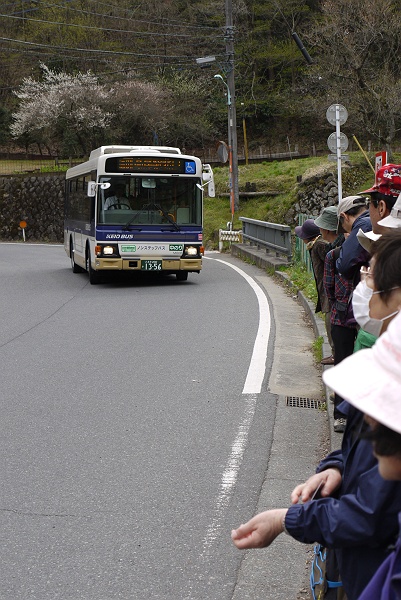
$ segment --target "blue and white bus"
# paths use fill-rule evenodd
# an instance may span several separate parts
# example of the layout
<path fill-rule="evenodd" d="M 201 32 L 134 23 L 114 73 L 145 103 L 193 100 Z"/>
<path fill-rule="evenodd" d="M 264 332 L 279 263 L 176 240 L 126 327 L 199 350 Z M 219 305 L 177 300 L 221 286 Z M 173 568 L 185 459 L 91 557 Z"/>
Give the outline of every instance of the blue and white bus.
<path fill-rule="evenodd" d="M 208 186 L 208 196 L 215 196 L 213 174 L 210 165 L 201 163 L 199 158 L 182 154 L 178 148 L 155 146 L 103 146 L 92 151 L 88 161 L 70 168 L 66 174 L 64 237 L 64 248 L 70 258 L 73 273 L 87 271 L 92 284 L 98 283 L 101 274 L 108 271 L 143 271 L 175 274 L 178 280 L 186 280 L 189 272 L 200 272 L 202 267 L 203 187 Z"/>

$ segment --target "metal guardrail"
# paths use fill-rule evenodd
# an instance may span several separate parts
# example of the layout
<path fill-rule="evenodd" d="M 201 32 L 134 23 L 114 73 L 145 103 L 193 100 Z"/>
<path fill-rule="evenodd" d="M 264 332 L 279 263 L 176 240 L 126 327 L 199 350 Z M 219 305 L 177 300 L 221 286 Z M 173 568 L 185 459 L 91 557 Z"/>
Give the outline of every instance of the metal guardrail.
<path fill-rule="evenodd" d="M 243 224 L 243 237 L 244 241 L 248 241 L 260 247 L 265 247 L 267 251 L 272 250 L 276 252 L 276 256 L 285 255 L 289 262 L 292 258 L 292 251 L 291 230 L 290 226 L 278 224 L 240 217 L 239 219 Z"/>

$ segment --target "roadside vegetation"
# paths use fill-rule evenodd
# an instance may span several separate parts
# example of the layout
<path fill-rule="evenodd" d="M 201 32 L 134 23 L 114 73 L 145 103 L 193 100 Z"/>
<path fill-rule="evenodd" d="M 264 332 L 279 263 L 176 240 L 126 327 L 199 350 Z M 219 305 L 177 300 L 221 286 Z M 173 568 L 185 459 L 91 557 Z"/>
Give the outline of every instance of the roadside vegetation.
<path fill-rule="evenodd" d="M 325 172 L 332 166 L 335 170 L 335 165 L 327 161 L 327 155 L 320 157 L 313 157 L 283 161 L 264 162 L 255 164 L 239 165 L 239 184 L 240 192 L 245 190 L 247 183 L 256 185 L 257 192 L 277 193 L 277 195 L 270 195 L 245 198 L 240 196 L 239 210 L 234 213 L 233 224 L 233 230 L 241 229 L 241 222 L 238 217 L 243 217 L 284 224 L 293 224 L 286 221 L 286 216 L 289 210 L 297 201 L 297 193 L 299 185 L 298 179 Z M 218 235 L 219 229 L 226 229 L 228 224 L 232 219 L 229 194 L 229 175 L 228 166 L 213 168 L 216 187 L 216 198 L 205 198 L 204 233 L 205 246 L 210 249 L 218 249 Z M 373 174 L 362 152 L 351 152 L 349 156 L 351 166 L 359 168 L 362 172 L 362 182 L 360 176 L 355 184 L 350 176 L 349 183 L 343 181 L 343 196 L 358 192 L 363 186 L 370 187 L 373 180 Z M 394 154 L 392 161 L 401 163 L 401 154 Z M 374 165 L 374 156 L 370 155 L 369 159 Z"/>
<path fill-rule="evenodd" d="M 297 191 L 299 184 L 297 180 L 301 175 L 303 180 L 308 176 L 324 172 L 328 165 L 327 156 L 301 159 L 279 162 L 268 162 L 239 166 L 240 191 L 244 189 L 246 182 L 255 184 L 258 191 L 281 192 L 276 196 L 265 196 L 253 198 L 240 198 L 239 211 L 234 213 L 233 230 L 241 229 L 240 216 L 283 224 L 287 224 L 286 219 L 287 211 L 297 202 Z M 228 192 L 228 171 L 226 167 L 214 168 L 216 188 L 216 198 L 205 198 L 205 209 L 204 238 L 206 247 L 210 249 L 218 249 L 218 229 L 227 229 L 227 223 L 231 222 L 230 199 L 220 195 Z M 309 300 L 316 303 L 317 299 L 314 279 L 294 249 L 294 259 L 292 263 L 279 269 L 285 271 L 297 289 L 301 290 Z M 373 173 L 362 152 L 354 152 L 349 154 L 351 166 L 362 168 L 363 182 L 359 177 L 356 186 L 352 184 L 353 178 L 349 178 L 350 183 L 343 185 L 343 196 L 357 193 L 359 190 L 370 187 L 373 182 Z M 392 162 L 401 163 L 401 153 L 393 153 Z M 369 159 L 374 165 L 374 156 L 370 154 Z M 224 247 L 229 252 L 229 243 Z"/>

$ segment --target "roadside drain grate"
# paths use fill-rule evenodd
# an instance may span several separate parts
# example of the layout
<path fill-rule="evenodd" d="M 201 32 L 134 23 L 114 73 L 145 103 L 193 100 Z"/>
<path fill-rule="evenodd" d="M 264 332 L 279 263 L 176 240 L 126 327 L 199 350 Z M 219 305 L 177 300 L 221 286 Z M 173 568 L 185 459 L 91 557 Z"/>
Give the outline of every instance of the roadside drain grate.
<path fill-rule="evenodd" d="M 326 404 L 325 400 L 312 399 L 314 398 L 300 397 L 286 396 L 286 405 L 290 407 L 302 408 L 315 409 L 320 409 L 325 408 Z"/>

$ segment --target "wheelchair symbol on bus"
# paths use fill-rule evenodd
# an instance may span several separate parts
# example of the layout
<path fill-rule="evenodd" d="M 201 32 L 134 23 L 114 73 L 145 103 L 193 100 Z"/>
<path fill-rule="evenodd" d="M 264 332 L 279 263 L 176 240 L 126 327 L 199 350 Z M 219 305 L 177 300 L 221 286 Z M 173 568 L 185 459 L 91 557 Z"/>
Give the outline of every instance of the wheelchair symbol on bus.
<path fill-rule="evenodd" d="M 196 172 L 196 165 L 194 161 L 186 161 L 185 164 L 185 173 L 188 174 L 195 174 Z"/>

